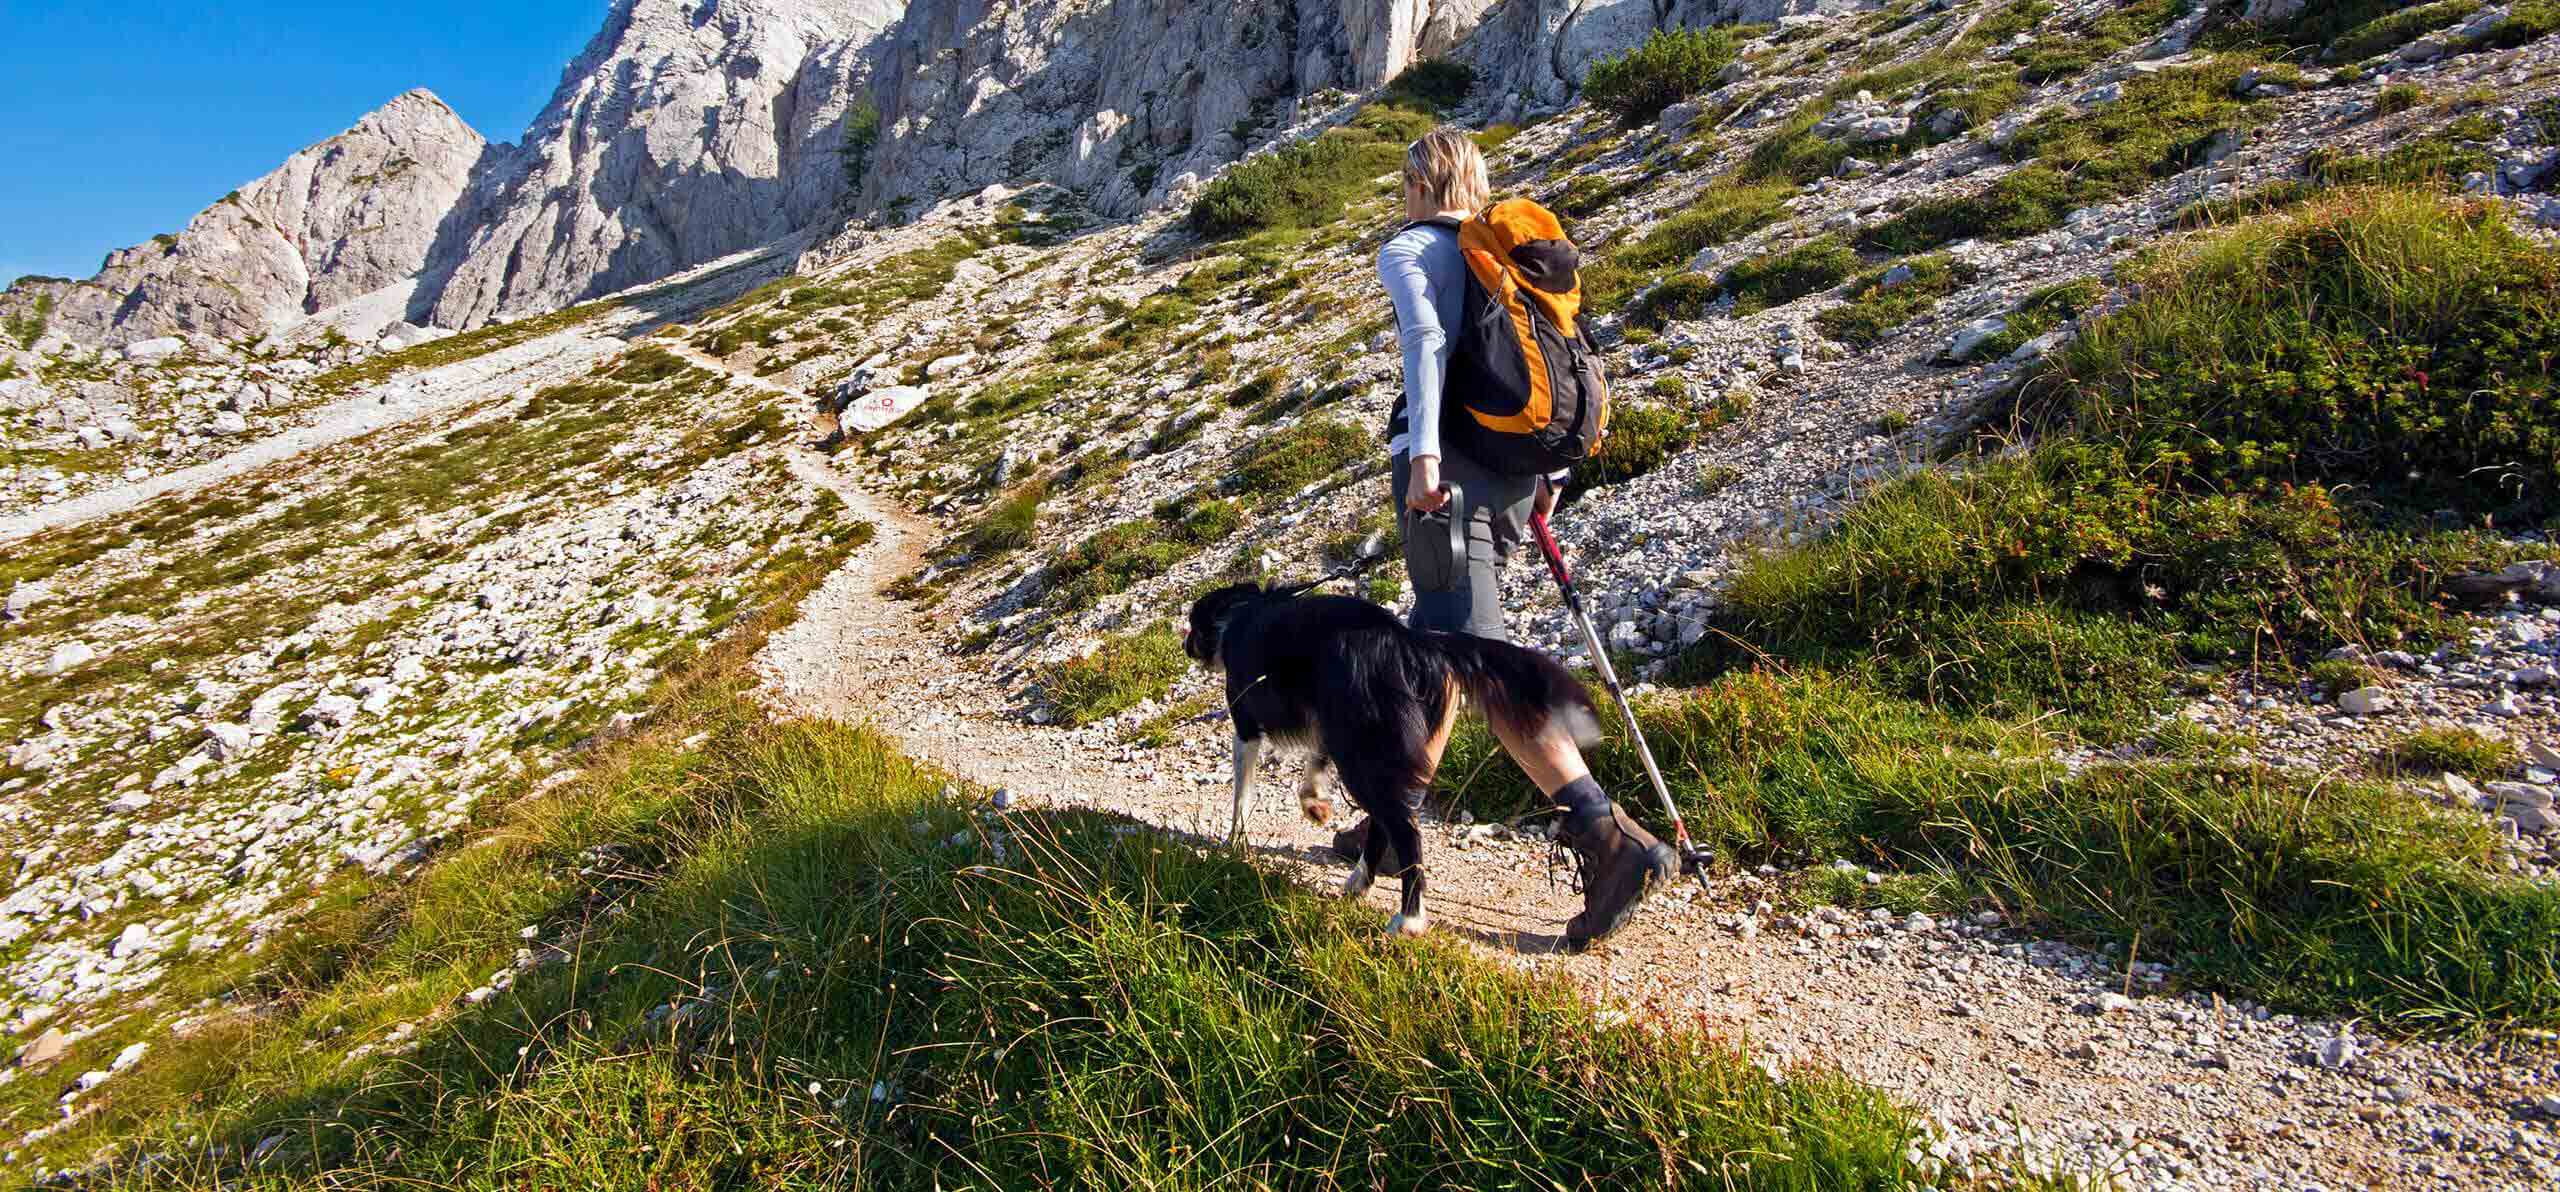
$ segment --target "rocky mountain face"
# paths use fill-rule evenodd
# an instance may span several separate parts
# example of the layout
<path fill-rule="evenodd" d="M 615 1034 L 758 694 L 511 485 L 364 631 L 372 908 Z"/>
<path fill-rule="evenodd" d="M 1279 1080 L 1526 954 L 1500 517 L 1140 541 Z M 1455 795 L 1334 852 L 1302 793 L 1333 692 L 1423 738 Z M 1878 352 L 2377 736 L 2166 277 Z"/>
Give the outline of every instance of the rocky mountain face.
<path fill-rule="evenodd" d="M 1046 181 L 1077 191 L 1096 212 L 1125 217 L 1153 208 L 1265 142 L 1274 130 L 1298 122 L 1309 100 L 1328 91 L 1371 91 L 1423 59 L 1446 57 L 1474 66 L 1495 119 L 1567 103 L 1596 61 L 1640 42 L 1657 29 L 1832 13 L 1874 6 L 1857 0 L 1279 0 L 1220 5 L 1144 0 L 1097 5 L 1071 0 L 1023 0 L 1001 4 L 923 0 L 884 39 L 874 90 L 883 120 L 881 143 L 855 202 L 864 213 L 879 217 L 991 185 Z"/>
<path fill-rule="evenodd" d="M 421 89 L 404 94 L 339 135 L 314 145 L 197 215 L 182 232 L 112 254 L 88 283 L 34 283 L 14 288 L 0 309 L 14 316 L 44 305 L 53 330 L 81 342 L 121 344 L 182 333 L 231 340 L 257 338 L 292 320 L 418 276 L 439 228 L 488 152 L 486 141 L 437 97 Z"/>
<path fill-rule="evenodd" d="M 831 215 L 845 187 L 847 122 L 871 47 L 907 6 L 897 0 L 617 0 L 602 31 L 566 72 L 560 90 L 521 143 L 452 216 L 413 314 L 422 321 L 457 327 L 554 309 L 587 297 L 662 278 L 683 268 L 782 239 Z"/>
<path fill-rule="evenodd" d="M 1165 0 L 621 0 L 520 144 L 490 148 L 434 96 L 415 91 L 208 210 L 178 236 L 116 254 L 92 282 L 22 285 L 3 306 L 21 315 L 49 300 L 53 329 L 78 342 L 118 344 L 173 334 L 244 340 L 354 297 L 417 281 L 405 311 L 412 322 L 456 329 L 546 312 L 740 252 L 861 221 L 895 221 L 938 200 L 1000 184 L 1052 183 L 1077 192 L 1096 213 L 1123 218 L 1155 207 L 1297 122 L 1313 96 L 1378 87 L 1420 59 L 1447 56 L 1475 65 L 1497 115 L 1566 103 L 1593 62 L 1667 26 L 1784 19 L 1873 6 L 1858 0 L 1267 0 L 1211 5 Z"/>

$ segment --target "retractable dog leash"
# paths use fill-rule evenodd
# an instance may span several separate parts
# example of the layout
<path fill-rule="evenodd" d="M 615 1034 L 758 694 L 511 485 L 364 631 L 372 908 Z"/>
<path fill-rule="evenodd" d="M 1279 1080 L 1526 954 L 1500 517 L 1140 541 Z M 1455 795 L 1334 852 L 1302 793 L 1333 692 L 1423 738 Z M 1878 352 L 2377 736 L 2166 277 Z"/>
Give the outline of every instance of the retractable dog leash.
<path fill-rule="evenodd" d="M 1652 786 L 1673 829 L 1674 846 L 1681 856 L 1684 871 L 1703 882 L 1711 855 L 1692 841 L 1629 699 L 1624 690 L 1603 639 L 1582 600 L 1581 594 L 1546 516 L 1535 515 L 1531 522 L 1535 538 L 1561 591 L 1567 610 L 1580 626 L 1594 664 L 1611 696 L 1617 702 Z"/>
<path fill-rule="evenodd" d="M 1335 582 L 1362 577 L 1372 571 L 1389 556 L 1386 537 L 1382 533 L 1372 535 L 1360 545 L 1359 558 L 1312 581 L 1275 590 L 1275 594 L 1289 598 L 1303 596 Z M 1463 489 L 1454 484 L 1444 484 L 1441 490 L 1448 498 L 1439 511 L 1427 514 L 1408 511 L 1409 520 L 1418 523 L 1437 521 L 1450 540 L 1451 557 L 1455 565 L 1463 565 L 1467 552 L 1465 524 L 1454 514 L 1465 505 Z"/>

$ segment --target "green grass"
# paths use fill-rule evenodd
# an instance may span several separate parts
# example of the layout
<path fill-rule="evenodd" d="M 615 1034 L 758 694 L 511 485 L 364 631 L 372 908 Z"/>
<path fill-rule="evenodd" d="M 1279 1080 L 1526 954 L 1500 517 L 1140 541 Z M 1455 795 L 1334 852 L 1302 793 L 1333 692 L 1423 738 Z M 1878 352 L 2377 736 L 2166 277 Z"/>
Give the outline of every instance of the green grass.
<path fill-rule="evenodd" d="M 2085 27 L 2071 33 L 2037 39 L 2012 56 L 2023 81 L 2033 86 L 2079 75 L 2106 58 L 2157 36 L 2188 7 L 2187 0 L 2139 0 L 2101 13 Z"/>
<path fill-rule="evenodd" d="M 1753 233 L 1782 219 L 1793 188 L 1782 184 L 1719 183 L 1712 185 L 1633 242 L 1607 250 L 1582 271 L 1586 303 L 1597 312 L 1617 310 L 1637 290 L 1686 263 L 1702 251 Z"/>
<path fill-rule="evenodd" d="M 2410 83 L 2397 83 L 2382 88 L 2377 94 L 2376 111 L 2379 115 L 2388 116 L 2416 109 L 2428 102 L 2429 96 L 2424 87 Z"/>
<path fill-rule="evenodd" d="M 2035 758 L 2048 744 L 2017 721 L 1961 715 L 1880 693 L 1850 676 L 1752 669 L 1644 705 L 1645 727 L 1694 832 L 1738 863 L 1818 864 L 1845 857 L 1932 890 L 1929 909 L 1991 906 L 2042 929 L 2092 945 L 2114 944 L 2178 966 L 2180 982 L 2306 1013 L 2367 1015 L 2400 1030 L 2466 1030 L 2560 1023 L 2560 893 L 2503 877 L 2497 846 L 2479 821 L 2448 819 L 2392 788 L 2212 765 L 2093 769 L 2077 776 Z M 1488 733 L 1470 724 L 1454 744 L 1444 773 L 1477 775 L 1460 797 L 1481 816 L 1518 814 L 1536 794 L 1499 757 Z M 1645 782 L 1631 750 L 1614 744 L 1593 754 L 1597 777 L 1613 791 L 1639 791 Z"/>
<path fill-rule="evenodd" d="M 2416 775 L 2455 774 L 2480 784 L 2511 779 L 2521 768 L 2524 757 L 2514 745 L 2464 728 L 2445 727 L 2415 730 L 2396 739 L 2382 756 L 2385 767 L 2393 772 Z"/>
<path fill-rule="evenodd" d="M 1924 252 L 1962 239 L 2015 239 L 2056 228 L 2072 210 L 2116 199 L 2203 163 L 2204 153 L 2219 132 L 2247 128 L 2261 118 L 2261 108 L 2231 95 L 2245 64 L 2219 60 L 2201 67 L 2127 79 L 2120 99 L 2092 110 L 2049 112 L 2020 131 L 2005 151 L 2023 165 L 1975 194 L 1921 201 L 1861 235 L 1861 247 L 1898 254 Z"/>
<path fill-rule="evenodd" d="M 17 312 L 0 321 L 0 334 L 15 342 L 21 350 L 32 350 L 48 329 L 56 303 L 52 294 L 39 294 Z"/>
<path fill-rule="evenodd" d="M 169 1156 L 106 1184 L 202 1189 L 248 1177 L 274 1186 L 597 1187 L 1127 1187 L 1551 1186 L 1593 1171 L 1663 1170 L 1682 1183 L 1792 1190 L 1934 1186 L 1903 1158 L 1919 1126 L 1880 1096 L 1818 1069 L 1772 1079 L 1726 1045 L 1651 1019 L 1606 1025 L 1570 983 L 1518 973 L 1453 939 L 1381 941 L 1374 911 L 1305 894 L 1270 872 L 1089 812 L 993 814 L 868 731 L 825 721 L 770 722 L 747 695 L 747 651 L 723 651 L 723 662 L 568 786 L 515 801 L 488 826 L 487 840 L 372 898 L 337 900 L 263 977 L 261 1013 L 215 1014 L 193 1034 L 161 1041 L 50 1153 L 78 1156 L 111 1139 Z M 526 923 L 567 954 L 483 1006 L 457 1006 L 458 995 L 508 963 Z M 356 1042 L 381 1043 L 394 1023 L 419 1024 L 414 1052 L 336 1062 Z M 274 1137 L 254 1171 L 240 1158 Z"/>
<path fill-rule="evenodd" d="M 1324 227 L 1341 219 L 1352 202 L 1382 196 L 1377 178 L 1401 172 L 1408 146 L 1437 127 L 1446 109 L 1461 101 L 1473 84 L 1473 70 L 1458 63 L 1426 62 L 1409 69 L 1348 123 L 1238 164 L 1207 185 L 1186 213 L 1189 228 L 1210 241 L 1227 241 Z"/>
<path fill-rule="evenodd" d="M 1115 716 L 1146 701 L 1161 699 L 1192 664 L 1182 651 L 1180 634 L 1168 624 L 1159 624 L 1141 631 L 1109 637 L 1091 654 L 1048 668 L 1041 677 L 1044 691 L 1068 724 L 1079 727 Z"/>
<path fill-rule="evenodd" d="M 2560 257 L 2515 233 L 2494 207 L 2403 190 L 2346 193 L 2165 256 L 2130 278 L 2146 296 L 2087 332 L 2062 355 L 2051 387 L 2079 422 L 2126 439 L 2177 483 L 2193 477 L 2217 489 L 2275 495 L 2282 487 L 2345 486 L 2420 514 L 2444 508 L 2530 520 L 2560 509 L 2560 415 L 2553 402 L 2550 369 L 2560 352 Z"/>
<path fill-rule="evenodd" d="M 2084 278 L 2045 287 L 2031 293 L 2003 317 L 2008 329 L 1986 340 L 1976 354 L 1977 358 L 1989 360 L 2003 359 L 2032 341 L 2095 308 L 2105 296 L 2105 286 L 2096 279 Z"/>
<path fill-rule="evenodd" d="M 1576 468 L 1571 485 L 1564 491 L 1563 502 L 1568 508 L 1591 493 L 1655 473 L 1681 453 L 1697 445 L 1711 431 L 1739 412 L 1739 406 L 1720 405 L 1700 413 L 1683 405 L 1620 403 L 1613 408 L 1608 436 L 1597 457 Z"/>
<path fill-rule="evenodd" d="M 1149 520 L 1134 520 L 1106 527 L 1055 558 L 1046 572 L 1051 603 L 1070 611 L 1090 608 L 1102 598 L 1123 592 L 1143 581 L 1160 576 L 1199 551 L 1197 546 L 1165 534 L 1161 526 Z"/>
<path fill-rule="evenodd" d="M 1823 312 L 1815 322 L 1828 337 L 1861 349 L 1871 348 L 1914 319 L 1928 312 L 1943 298 L 1978 277 L 1978 270 L 1942 254 L 1931 254 L 1898 263 L 1911 270 L 1911 278 L 1889 289 L 1882 284 L 1891 267 L 1869 272 L 1852 287 L 1847 304 Z"/>
<path fill-rule="evenodd" d="M 1642 44 L 1593 65 L 1584 85 L 1584 98 L 1631 126 L 1651 123 L 1668 107 L 1714 88 L 1716 77 L 1735 58 L 1736 46 L 1729 30 L 1713 28 L 1657 30 Z"/>

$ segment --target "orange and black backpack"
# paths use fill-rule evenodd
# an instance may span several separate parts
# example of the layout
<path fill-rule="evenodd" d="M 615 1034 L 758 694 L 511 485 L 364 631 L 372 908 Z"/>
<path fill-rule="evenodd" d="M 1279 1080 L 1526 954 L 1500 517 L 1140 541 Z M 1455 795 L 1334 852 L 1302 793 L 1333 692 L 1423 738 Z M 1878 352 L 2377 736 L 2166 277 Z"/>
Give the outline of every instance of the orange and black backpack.
<path fill-rule="evenodd" d="M 1555 215 L 1532 200 L 1516 199 L 1496 204 L 1468 221 L 1425 221 L 1456 232 L 1469 273 L 1462 326 L 1454 329 L 1443 402 L 1441 438 L 1467 457 L 1497 472 L 1546 475 L 1573 467 L 1594 455 L 1604 438 L 1610 415 L 1610 396 L 1599 358 L 1581 325 L 1580 255 Z"/>

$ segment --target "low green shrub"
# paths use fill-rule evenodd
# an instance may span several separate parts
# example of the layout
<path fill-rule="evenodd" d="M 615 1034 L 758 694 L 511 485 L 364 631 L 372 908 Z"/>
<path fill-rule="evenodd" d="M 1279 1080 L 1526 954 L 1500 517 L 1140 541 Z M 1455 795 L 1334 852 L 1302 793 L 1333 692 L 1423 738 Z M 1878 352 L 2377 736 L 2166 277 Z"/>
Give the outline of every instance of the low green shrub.
<path fill-rule="evenodd" d="M 2163 256 L 2129 277 L 2144 297 L 2090 329 L 2061 355 L 2042 393 L 2057 396 L 2082 427 L 2124 441 L 2162 483 L 2274 496 L 2287 487 L 2349 487 L 2419 515 L 2444 508 L 2529 522 L 2560 510 L 2560 404 L 2553 401 L 2551 362 L 2560 358 L 2560 256 L 2516 233 L 2494 206 L 2403 191 L 2350 192 Z"/>
<path fill-rule="evenodd" d="M 2426 34 L 2463 21 L 2482 7 L 2480 0 L 2445 0 L 2402 8 L 2349 27 L 2329 42 L 2323 56 L 2336 61 L 2359 61 L 2396 50 Z M 2336 7 L 2358 12 L 2369 6 L 2351 0 Z M 2337 22 L 2334 16 L 2311 27 L 2323 27 Z"/>
<path fill-rule="evenodd" d="M 1584 83 L 1584 97 L 1629 125 L 1649 123 L 1672 105 L 1714 88 L 1717 75 L 1734 60 L 1736 49 L 1731 33 L 1724 28 L 1698 29 L 1657 30 L 1645 43 L 1594 65 Z"/>
<path fill-rule="evenodd" d="M 2428 102 L 2429 95 L 2424 87 L 2411 83 L 2396 83 L 2383 87 L 2377 94 L 2376 111 L 2379 115 L 2386 116 L 2394 115 L 2421 107 Z"/>
<path fill-rule="evenodd" d="M 1858 273 L 1864 265 L 1855 250 L 1834 236 L 1824 236 L 1801 245 L 1738 264 L 1723 277 L 1720 290 L 1734 297 L 1736 315 L 1749 315 L 1830 289 Z"/>
<path fill-rule="evenodd" d="M 1182 650 L 1181 637 L 1170 625 L 1160 624 L 1142 631 L 1108 637 L 1093 653 L 1050 667 L 1043 674 L 1043 691 L 1068 724 L 1079 727 L 1107 719 L 1147 701 L 1162 698 L 1192 664 Z"/>
<path fill-rule="evenodd" d="M 1240 493 L 1251 499 L 1284 499 L 1344 469 L 1377 447 L 1370 432 L 1346 422 L 1319 419 L 1308 421 L 1262 439 L 1245 451 L 1237 466 Z"/>
<path fill-rule="evenodd" d="M 1464 63 L 1439 59 L 1428 59 L 1409 67 L 1388 85 L 1384 93 L 1388 98 L 1405 100 L 1444 112 L 1462 104 L 1473 90 L 1477 76 L 1475 69 Z"/>
<path fill-rule="evenodd" d="M 1847 304 L 1824 311 L 1816 319 L 1816 324 L 1828 337 L 1861 349 L 1873 347 L 1902 326 L 1934 307 L 1938 301 L 1979 277 L 1979 269 L 1942 254 L 1931 254 L 1897 263 L 1911 271 L 1911 277 L 1890 288 L 1883 283 L 1895 266 L 1868 272 L 1852 287 Z"/>

